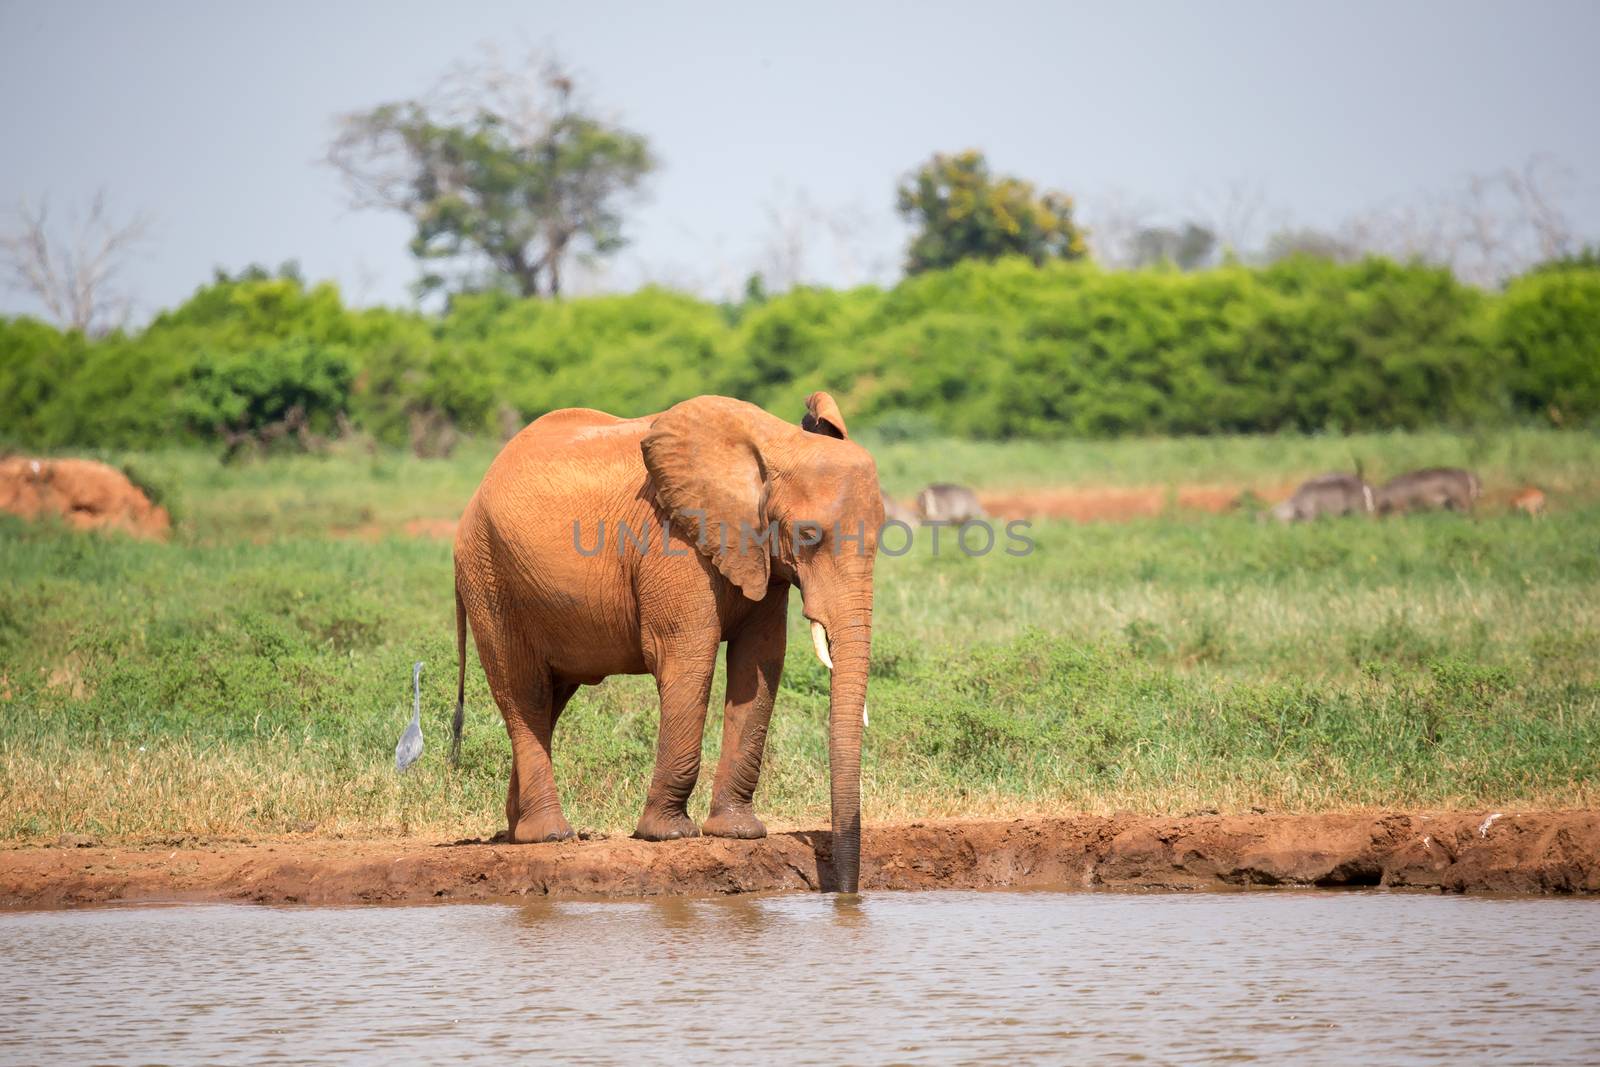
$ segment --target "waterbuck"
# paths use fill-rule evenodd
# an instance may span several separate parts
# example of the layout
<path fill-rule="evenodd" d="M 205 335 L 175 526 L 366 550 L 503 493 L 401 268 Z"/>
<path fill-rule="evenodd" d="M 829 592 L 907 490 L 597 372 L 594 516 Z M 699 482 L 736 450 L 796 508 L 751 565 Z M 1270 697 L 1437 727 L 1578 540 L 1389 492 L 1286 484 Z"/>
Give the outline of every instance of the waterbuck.
<path fill-rule="evenodd" d="M 1381 515 L 1443 508 L 1468 513 L 1482 492 L 1478 478 L 1469 471 L 1457 468 L 1428 468 L 1399 475 L 1385 484 L 1377 493 L 1377 509 Z"/>
<path fill-rule="evenodd" d="M 1375 508 L 1375 495 L 1371 486 L 1358 476 L 1340 472 L 1319 475 L 1301 484 L 1290 498 L 1271 509 L 1263 516 L 1282 522 L 1311 521 L 1322 517 L 1352 514 L 1370 514 Z"/>
<path fill-rule="evenodd" d="M 917 526 L 920 521 L 920 516 L 914 506 L 880 491 L 885 513 L 885 521 L 895 521 L 903 523 L 908 526 Z"/>
<path fill-rule="evenodd" d="M 917 508 L 924 521 L 938 521 L 958 524 L 985 518 L 986 514 L 972 489 L 963 486 L 947 483 L 935 483 L 928 486 L 919 493 L 916 499 Z"/>

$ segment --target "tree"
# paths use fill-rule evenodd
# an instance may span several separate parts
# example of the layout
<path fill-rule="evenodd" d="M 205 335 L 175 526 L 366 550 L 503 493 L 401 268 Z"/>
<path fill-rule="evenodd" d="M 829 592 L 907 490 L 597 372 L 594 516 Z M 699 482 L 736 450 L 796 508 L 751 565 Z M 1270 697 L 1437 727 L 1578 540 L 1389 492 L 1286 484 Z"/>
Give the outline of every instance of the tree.
<path fill-rule="evenodd" d="M 1532 266 L 1526 273 L 1532 275 L 1573 271 L 1589 271 L 1600 272 L 1600 244 L 1592 244 L 1583 247 L 1576 251 L 1539 262 Z"/>
<path fill-rule="evenodd" d="M 262 263 L 253 261 L 243 268 L 231 273 L 219 265 L 213 268 L 213 285 L 234 285 L 245 283 L 278 280 L 292 282 L 302 288 L 307 288 L 307 282 L 298 259 L 289 259 L 284 261 L 274 270 Z"/>
<path fill-rule="evenodd" d="M 1143 267 L 1165 262 L 1171 263 L 1184 271 L 1192 271 L 1210 264 L 1217 245 L 1216 235 L 1207 227 L 1188 221 L 1181 228 L 1147 227 L 1139 230 L 1133 239 L 1135 266 Z"/>
<path fill-rule="evenodd" d="M 1340 263 L 1352 262 L 1360 258 L 1361 252 L 1356 246 L 1338 236 L 1310 227 L 1291 227 L 1275 231 L 1268 238 L 1262 257 L 1269 265 L 1297 256 L 1305 256 Z"/>
<path fill-rule="evenodd" d="M 141 215 L 125 223 L 114 220 L 102 192 L 95 195 L 86 216 L 68 222 L 65 233 L 52 232 L 47 201 L 34 208 L 24 201 L 17 209 L 17 226 L 0 236 L 0 260 L 9 275 L 10 287 L 36 298 L 59 326 L 93 335 L 105 333 L 125 323 L 133 301 L 117 287 L 117 277 L 134 250 L 148 237 L 149 220 Z"/>
<path fill-rule="evenodd" d="M 410 250 L 423 263 L 460 265 L 457 278 L 429 268 L 420 282 L 421 291 L 509 287 L 524 296 L 559 295 L 564 264 L 570 255 L 605 257 L 623 247 L 622 202 L 656 166 L 645 137 L 597 117 L 579 102 L 572 76 L 554 60 L 510 69 L 490 53 L 480 65 L 457 67 L 426 100 L 400 101 L 343 117 L 327 158 L 344 178 L 358 206 L 401 210 L 416 224 Z"/>
<path fill-rule="evenodd" d="M 1270 206 L 1264 189 L 1259 183 L 1243 177 L 1230 180 L 1220 185 L 1199 188 L 1190 198 L 1191 205 L 1186 214 L 1196 219 L 1214 235 L 1223 261 L 1248 260 L 1259 246 L 1262 232 L 1286 227 L 1289 221 Z"/>
<path fill-rule="evenodd" d="M 1036 192 L 1034 184 L 1014 177 L 992 175 L 983 154 L 973 149 L 951 155 L 937 154 L 904 180 L 897 191 L 898 210 L 917 230 L 908 252 L 906 268 L 908 274 L 947 267 L 966 258 L 991 260 L 1008 255 L 1021 255 L 1040 263 L 1050 259 L 1078 259 L 1086 254 L 1085 234 L 1073 220 L 1073 199 L 1059 192 Z"/>
<path fill-rule="evenodd" d="M 777 293 L 830 276 L 839 289 L 872 283 L 893 272 L 892 264 L 874 252 L 873 216 L 858 205 L 845 203 L 830 207 L 816 201 L 806 190 L 781 189 L 766 204 L 768 227 L 755 269 L 764 284 Z"/>
<path fill-rule="evenodd" d="M 1346 222 L 1339 233 L 1342 243 L 1358 252 L 1446 265 L 1461 279 L 1480 286 L 1497 286 L 1541 262 L 1560 259 L 1581 249 L 1581 237 L 1567 210 L 1580 188 L 1575 174 L 1550 156 L 1533 156 L 1521 167 L 1467 175 L 1459 187 L 1432 192 L 1426 196 L 1380 205 Z"/>

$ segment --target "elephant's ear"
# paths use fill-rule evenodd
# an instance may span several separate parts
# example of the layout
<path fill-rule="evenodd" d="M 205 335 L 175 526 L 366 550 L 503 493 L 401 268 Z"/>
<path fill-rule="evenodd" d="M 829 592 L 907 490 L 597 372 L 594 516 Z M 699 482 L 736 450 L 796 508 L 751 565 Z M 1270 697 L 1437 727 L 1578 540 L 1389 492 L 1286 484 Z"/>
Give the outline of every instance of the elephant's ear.
<path fill-rule="evenodd" d="M 682 402 L 661 415 L 641 443 L 644 462 L 654 482 L 659 504 L 668 512 L 679 535 L 692 542 L 749 599 L 759 601 L 766 596 L 770 570 L 770 545 L 753 539 L 766 533 L 764 468 L 756 441 L 755 416 L 766 414 L 744 402 L 723 397 L 705 396 Z"/>
<path fill-rule="evenodd" d="M 833 398 L 828 393 L 819 391 L 810 395 L 806 401 L 807 413 L 802 420 L 802 428 L 807 431 L 846 440 L 848 436 L 846 425 Z"/>

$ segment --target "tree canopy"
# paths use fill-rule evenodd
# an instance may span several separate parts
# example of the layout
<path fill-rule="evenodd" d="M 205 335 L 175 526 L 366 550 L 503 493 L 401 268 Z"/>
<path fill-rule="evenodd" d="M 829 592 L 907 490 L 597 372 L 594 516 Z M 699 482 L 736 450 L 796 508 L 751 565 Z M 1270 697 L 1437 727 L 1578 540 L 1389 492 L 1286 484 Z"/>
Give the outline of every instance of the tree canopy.
<path fill-rule="evenodd" d="M 1182 224 L 1181 228 L 1156 226 L 1142 228 L 1134 235 L 1134 265 L 1140 267 L 1169 263 L 1184 271 L 1196 270 L 1210 265 L 1214 258 L 1217 242 L 1215 232 L 1203 225 L 1190 221 Z"/>
<path fill-rule="evenodd" d="M 590 113 L 576 98 L 573 79 L 558 66 L 547 64 L 536 75 L 491 63 L 458 70 L 431 99 L 395 102 L 344 117 L 328 155 L 361 205 L 400 210 L 416 225 L 410 251 L 426 265 L 421 291 L 508 289 L 524 296 L 559 295 L 565 263 L 571 255 L 602 257 L 623 247 L 623 206 L 626 195 L 637 190 L 656 164 L 645 137 Z"/>
<path fill-rule="evenodd" d="M 1038 192 L 1032 183 L 1018 178 L 992 174 L 984 155 L 974 149 L 952 154 L 936 154 L 902 182 L 897 191 L 898 212 L 917 229 L 908 252 L 906 270 L 908 274 L 949 267 L 964 259 L 992 260 L 1005 256 L 1025 256 L 1037 264 L 1050 260 L 1081 259 L 1087 252 L 1084 231 L 1075 223 L 1073 198 L 1055 191 Z"/>

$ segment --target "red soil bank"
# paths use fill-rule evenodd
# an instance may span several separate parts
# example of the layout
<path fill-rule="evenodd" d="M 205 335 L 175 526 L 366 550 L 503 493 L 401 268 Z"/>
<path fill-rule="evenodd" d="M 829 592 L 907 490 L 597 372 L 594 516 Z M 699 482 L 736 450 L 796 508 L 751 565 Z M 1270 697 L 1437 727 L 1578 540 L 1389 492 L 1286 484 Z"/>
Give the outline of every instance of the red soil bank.
<path fill-rule="evenodd" d="M 1236 508 L 1246 490 L 1236 486 L 1193 485 L 1170 488 L 1157 486 L 1135 487 L 1071 487 L 979 493 L 980 501 L 989 514 L 1008 519 L 1068 519 L 1080 522 L 1116 522 L 1160 515 L 1174 507 L 1178 510 L 1220 514 Z M 1260 492 L 1261 499 L 1269 503 L 1287 498 L 1296 486 L 1291 485 Z"/>
<path fill-rule="evenodd" d="M 1600 894 L 1600 811 L 1513 813 L 1491 818 L 1492 813 L 1261 815 L 1170 818 L 1084 816 L 867 828 L 863 833 L 862 890 L 1033 887 L 1202 890 L 1269 886 L 1376 886 L 1456 892 Z M 520 895 L 614 896 L 697 895 L 827 888 L 831 877 L 827 832 L 802 830 L 751 841 L 700 838 L 659 844 L 619 838 L 524 846 L 474 842 L 290 840 L 109 848 L 64 846 L 0 851 L 0 906 L 46 907 L 116 901 L 229 901 L 336 904 L 487 899 Z"/>
<path fill-rule="evenodd" d="M 38 459 L 10 456 L 0 459 L 0 510 L 32 519 L 44 515 L 58 515 L 76 529 L 115 529 L 150 539 L 165 539 L 170 531 L 170 518 L 166 509 L 153 504 L 123 473 L 101 462 L 79 459 Z"/>

